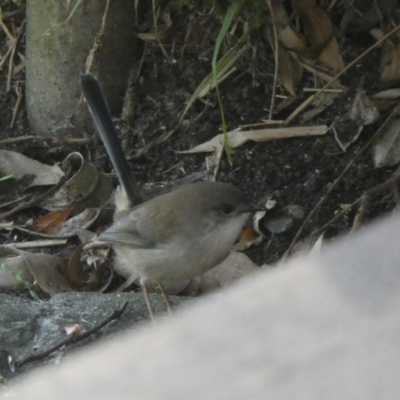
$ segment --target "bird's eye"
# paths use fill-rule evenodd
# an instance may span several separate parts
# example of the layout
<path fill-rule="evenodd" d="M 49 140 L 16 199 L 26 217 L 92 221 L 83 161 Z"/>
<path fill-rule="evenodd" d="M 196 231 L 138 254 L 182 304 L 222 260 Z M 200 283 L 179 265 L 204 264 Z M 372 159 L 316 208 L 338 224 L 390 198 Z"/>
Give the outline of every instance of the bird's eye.
<path fill-rule="evenodd" d="M 227 204 L 225 206 L 224 204 L 221 208 L 222 213 L 226 215 L 230 215 L 234 210 L 234 206 Z"/>

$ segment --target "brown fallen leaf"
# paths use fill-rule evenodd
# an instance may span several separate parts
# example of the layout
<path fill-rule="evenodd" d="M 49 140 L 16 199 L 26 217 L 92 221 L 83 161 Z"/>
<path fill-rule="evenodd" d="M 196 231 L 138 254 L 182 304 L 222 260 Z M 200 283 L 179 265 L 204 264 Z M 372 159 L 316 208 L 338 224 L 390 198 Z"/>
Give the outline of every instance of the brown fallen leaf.
<path fill-rule="evenodd" d="M 286 10 L 281 0 L 271 0 L 271 4 L 272 10 L 274 16 L 277 33 L 279 42 L 281 43 L 283 47 L 290 51 L 298 52 L 303 51 L 307 48 L 307 43 L 303 35 L 301 34 L 293 28 L 291 23 L 290 18 L 287 14 Z"/>
<path fill-rule="evenodd" d="M 400 33 L 396 33 L 392 39 L 392 41 L 386 41 L 383 46 L 382 57 L 381 56 L 380 69 L 381 77 L 380 79 L 382 84 L 387 87 L 397 85 L 400 81 L 400 43 L 399 45 L 400 37 Z"/>
<path fill-rule="evenodd" d="M 296 94 L 296 87 L 302 76 L 303 68 L 296 58 L 296 53 L 306 49 L 307 48 L 307 44 L 303 36 L 291 26 L 290 19 L 281 1 L 279 0 L 271 0 L 270 5 L 274 20 L 274 24 L 278 40 L 278 53 L 278 67 L 277 71 L 279 80 L 284 88 L 293 96 Z"/>
<path fill-rule="evenodd" d="M 309 45 L 308 52 L 308 58 L 316 58 L 323 47 L 331 38 L 333 34 L 333 27 L 328 15 L 321 7 L 317 5 L 315 0 L 292 0 L 292 3 L 303 23 L 305 37 Z"/>
<path fill-rule="evenodd" d="M 303 68 L 301 64 L 283 47 L 279 44 L 278 51 L 278 64 L 279 62 L 278 74 L 279 80 L 284 88 L 293 96 L 297 95 L 296 94 L 296 88 L 301 79 L 303 72 Z"/>
<path fill-rule="evenodd" d="M 41 217 L 33 224 L 31 228 L 37 232 L 40 232 L 48 234 L 52 234 L 57 231 L 62 224 L 67 220 L 71 213 L 75 205 L 74 201 L 72 204 L 68 206 L 65 210 L 61 211 L 57 211 L 49 213 Z"/>
<path fill-rule="evenodd" d="M 34 231 L 29 226 L 25 226 L 17 225 L 13 222 L 9 222 L 0 224 L 0 229 L 4 229 L 9 231 L 13 230 L 17 230 L 25 233 L 33 237 L 44 238 L 69 238 L 78 235 L 78 236 L 85 230 L 91 226 L 97 219 L 100 214 L 101 209 L 95 208 L 88 208 L 81 213 L 69 219 L 63 223 L 52 233 L 46 233 Z M 88 232 L 85 236 L 89 236 Z M 92 237 L 95 234 L 91 233 Z"/>
<path fill-rule="evenodd" d="M 318 59 L 318 61 L 329 68 L 336 73 L 340 71 L 345 67 L 339 48 L 337 41 L 333 34 L 333 27 L 329 15 L 317 4 L 315 0 L 292 0 L 294 6 L 303 23 L 305 36 L 309 45 L 306 51 L 299 53 L 307 60 L 314 60 Z"/>
<path fill-rule="evenodd" d="M 336 38 L 332 37 L 325 45 L 319 55 L 318 59 L 321 63 L 329 68 L 333 73 L 337 73 L 344 69 L 345 65 L 340 51 L 339 45 Z"/>

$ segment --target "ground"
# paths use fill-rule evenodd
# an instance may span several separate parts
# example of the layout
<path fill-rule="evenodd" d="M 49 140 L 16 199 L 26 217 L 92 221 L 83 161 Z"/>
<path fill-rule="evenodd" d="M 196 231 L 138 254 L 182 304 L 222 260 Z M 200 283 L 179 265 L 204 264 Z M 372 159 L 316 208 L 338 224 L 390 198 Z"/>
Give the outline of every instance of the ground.
<path fill-rule="evenodd" d="M 157 43 L 147 43 L 142 65 L 139 58 L 133 69 L 140 72 L 134 86 L 135 106 L 133 119 L 129 123 L 114 115 L 131 169 L 140 185 L 152 182 L 173 182 L 207 169 L 205 154 L 182 154 L 177 151 L 185 150 L 209 140 L 221 132 L 221 116 L 215 92 L 195 102 L 181 123 L 180 118 L 189 98 L 206 75 L 210 72 L 215 40 L 222 23 L 224 13 L 211 12 L 202 16 L 202 25 L 193 23 L 200 15 L 188 7 L 175 20 L 173 34 L 164 45 L 168 59 Z M 372 125 L 365 127 L 359 139 L 343 152 L 330 130 L 325 136 L 278 140 L 262 143 L 248 143 L 233 151 L 233 165 L 229 164 L 226 154 L 222 157 L 217 180 L 231 183 L 242 189 L 253 202 L 264 202 L 267 197 L 275 199 L 279 208 L 297 204 L 305 210 L 303 218 L 296 221 L 290 229 L 280 234 L 267 234 L 260 245 L 251 247 L 244 252 L 258 265 L 277 263 L 286 252 L 303 222 L 347 166 L 372 137 L 388 115 L 388 110 Z M 254 31 L 248 40 L 248 49 L 235 65 L 236 69 L 219 87 L 229 130 L 245 124 L 255 124 L 268 117 L 275 71 L 273 54 L 266 27 Z M 388 180 L 396 167 L 375 168 L 369 147 L 354 163 L 306 226 L 299 239 L 303 240 L 334 217 L 345 205 L 353 203 L 367 190 Z M 379 63 L 382 48 L 376 48 L 341 77 L 342 84 L 349 89 L 321 114 L 306 125 L 330 125 L 336 116 L 347 114 L 346 103 L 357 90 L 364 89 L 368 96 L 381 90 Z M 46 147 L 40 138 L 36 141 L 24 141 L 3 147 L 51 165 L 62 162 L 69 153 L 77 151 L 104 171 L 109 172 L 113 169 L 101 143 L 98 139 L 95 145 L 76 147 L 50 145 Z M 16 88 L 24 89 L 24 70 L 13 78 L 11 92 L 6 90 L 8 71 L 5 64 L 0 72 L 0 140 L 32 134 L 23 101 L 14 128 L 10 126 L 17 99 Z M 345 66 L 376 41 L 367 33 L 362 35 L 340 34 L 336 31 Z M 323 86 L 311 73 L 305 73 L 297 88 L 297 96 L 294 102 L 280 113 L 274 113 L 273 120 L 283 120 L 310 95 L 302 89 Z M 375 196 L 367 210 L 366 221 L 388 213 L 396 206 L 393 197 L 388 191 Z M 27 183 L 9 180 L 0 182 L 0 205 L 19 197 Z M 356 209 L 329 226 L 325 233 L 326 241 L 351 230 Z M 5 19 L 6 25 L 20 25 L 24 17 L 24 7 L 9 1 L 0 2 L 4 12 L 19 11 L 11 19 Z M 34 206 L 11 217 L 18 223 L 35 220 L 45 212 L 40 208 Z M 21 233 L 2 230 L 0 234 L 0 244 L 11 241 L 19 242 L 29 238 Z M 44 249 L 53 254 L 69 257 L 78 244 L 78 240 L 72 239 L 67 247 Z M 162 135 L 174 131 L 170 137 L 144 152 L 144 148 Z M 4 57 L 8 49 L 6 35 L 0 37 L 0 56 Z M 277 94 L 279 99 L 288 94 L 278 81 Z M 289 125 L 302 126 L 301 115 Z M 225 52 L 232 44 L 228 41 L 223 44 L 221 52 Z M 21 294 L 14 291 L 1 289 L 2 294 Z M 24 54 L 24 37 L 17 49 Z M 3 357 L 4 371 L 8 371 L 7 357 Z M 147 26 L 152 26 L 150 13 Z M 30 297 L 26 289 L 21 295 Z M 102 221 L 102 228 L 111 221 Z M 76 132 L 76 137 L 80 137 L 83 132 Z M 333 20 L 338 25 L 337 15 Z M 96 134 L 94 130 L 87 135 Z"/>
<path fill-rule="evenodd" d="M 214 35 L 219 29 L 222 17 L 216 14 L 207 19 L 206 36 L 202 30 L 194 33 L 188 46 L 183 47 L 187 26 L 184 13 L 174 33 L 174 52 L 168 44 L 166 49 L 175 61 L 168 60 L 157 44 L 147 44 L 139 79 L 135 87 L 136 106 L 134 119 L 130 125 L 119 121 L 125 150 L 130 159 L 130 167 L 140 184 L 147 182 L 173 181 L 205 169 L 205 154 L 181 154 L 176 150 L 186 150 L 211 138 L 221 132 L 221 116 L 214 92 L 194 104 L 180 125 L 179 119 L 191 94 L 209 72 L 214 46 Z M 359 140 L 343 152 L 336 142 L 331 131 L 326 136 L 279 140 L 263 143 L 247 143 L 234 151 L 232 167 L 223 156 L 217 179 L 239 186 L 254 203 L 272 193 L 280 206 L 297 205 L 304 207 L 306 217 L 348 163 L 369 139 L 383 121 L 382 117 L 373 125 L 365 128 Z M 268 116 L 274 73 L 274 59 L 270 44 L 266 38 L 266 31 L 262 29 L 251 36 L 249 49 L 236 65 L 237 69 L 220 87 L 221 95 L 229 129 L 233 129 L 243 124 L 253 124 Z M 365 190 L 385 181 L 393 173 L 393 168 L 374 168 L 370 152 L 366 152 L 352 167 L 338 186 L 329 196 L 303 233 L 302 239 L 331 219 L 343 204 L 350 204 L 362 195 Z M 42 147 L 23 143 L 19 145 L 6 147 L 49 164 L 60 162 L 71 151 L 80 150 L 85 157 L 97 160 L 98 167 L 110 172 L 111 167 L 105 156 L 101 145 L 80 148 L 52 147 L 44 153 Z M 16 99 L 14 91 L 7 94 L 5 90 L 7 71 L 3 70 L 0 76 L 1 93 L 0 126 L 0 139 L 31 134 L 26 112 L 23 104 L 14 129 L 9 127 Z M 379 48 L 372 52 L 342 78 L 342 84 L 352 88 L 365 88 L 368 94 L 379 91 Z M 298 221 L 289 231 L 279 235 L 268 235 L 262 245 L 247 250 L 247 254 L 258 264 L 277 262 L 287 249 L 302 221 Z M 340 49 L 346 64 L 375 41 L 366 35 L 360 41 L 351 35 L 341 38 Z M 323 113 L 308 123 L 313 125 L 330 124 L 335 116 L 345 112 L 342 101 L 347 97 L 346 93 Z M 277 120 L 285 119 L 307 96 L 300 88 L 315 86 L 313 75 L 305 74 L 299 85 L 298 97 L 293 105 L 273 117 Z M 367 220 L 384 214 L 393 208 L 394 203 L 390 195 L 375 198 L 369 211 Z M 348 231 L 352 224 L 353 212 L 332 225 L 326 233 L 329 238 Z M 159 136 L 175 129 L 173 135 L 165 141 L 149 149 L 147 153 L 137 158 L 135 154 Z M 35 218 L 40 211 L 33 208 L 17 218 Z M 0 190 L 0 205 L 10 198 L 10 191 Z M 6 53 L 7 47 L 3 36 L 2 54 Z M 285 94 L 285 90 L 278 85 L 278 94 Z M 298 118 L 291 125 L 302 124 Z M 17 79 L 23 83 L 24 77 L 20 74 Z"/>

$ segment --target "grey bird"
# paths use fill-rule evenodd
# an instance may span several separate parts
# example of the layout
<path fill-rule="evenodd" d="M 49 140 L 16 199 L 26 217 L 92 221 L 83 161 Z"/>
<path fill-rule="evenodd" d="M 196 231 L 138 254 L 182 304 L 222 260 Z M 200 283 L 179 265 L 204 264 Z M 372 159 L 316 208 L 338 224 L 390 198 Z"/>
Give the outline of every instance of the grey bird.
<path fill-rule="evenodd" d="M 140 204 L 141 196 L 133 177 L 129 175 L 127 165 L 100 86 L 95 78 L 89 74 L 81 75 L 82 89 L 97 127 L 115 168 L 122 187 L 117 190 L 115 201 L 116 205 L 114 224 L 98 237 L 97 241 L 112 246 L 116 254 L 115 270 L 127 279 L 126 288 L 139 275 L 146 303 L 151 317 L 154 317 L 146 285 L 151 282 L 158 284 L 170 311 L 171 307 L 163 283 L 183 281 L 199 276 L 220 263 L 226 258 L 244 226 L 250 212 L 264 208 L 248 203 L 241 191 L 232 185 L 218 182 L 198 182 L 177 189 L 167 194 L 159 196 Z"/>

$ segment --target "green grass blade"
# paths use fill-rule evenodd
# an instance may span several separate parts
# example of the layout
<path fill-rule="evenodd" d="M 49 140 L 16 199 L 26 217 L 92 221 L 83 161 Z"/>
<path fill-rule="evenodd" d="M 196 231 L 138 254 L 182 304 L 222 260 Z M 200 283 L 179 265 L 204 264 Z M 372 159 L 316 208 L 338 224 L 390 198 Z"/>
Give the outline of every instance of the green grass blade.
<path fill-rule="evenodd" d="M 217 60 L 220 48 L 222 43 L 225 38 L 232 21 L 237 12 L 245 2 L 247 0 L 236 0 L 229 8 L 225 16 L 222 27 L 217 38 L 213 56 L 212 61 L 212 69 L 215 87 L 216 87 L 216 92 L 221 114 L 222 129 L 224 136 L 224 146 L 227 156 L 229 164 L 232 165 L 233 164 L 232 155 L 231 148 L 230 150 L 227 134 L 227 125 L 224 111 L 219 89 L 218 84 L 218 79 Z"/>

